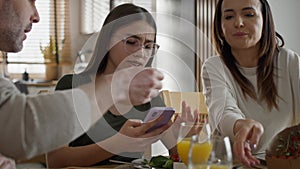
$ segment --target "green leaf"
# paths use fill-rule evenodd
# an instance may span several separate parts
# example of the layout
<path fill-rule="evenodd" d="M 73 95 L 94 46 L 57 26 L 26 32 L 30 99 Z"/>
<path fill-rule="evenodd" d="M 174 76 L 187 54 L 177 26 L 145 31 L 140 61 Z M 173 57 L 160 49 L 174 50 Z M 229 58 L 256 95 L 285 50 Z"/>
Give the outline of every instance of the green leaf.
<path fill-rule="evenodd" d="M 147 159 L 143 159 L 142 163 L 143 165 L 147 165 L 149 163 Z"/>
<path fill-rule="evenodd" d="M 169 169 L 173 169 L 173 160 L 163 156 L 155 156 L 157 157 L 152 157 L 149 163 L 149 166 L 154 167 Z"/>
<path fill-rule="evenodd" d="M 164 165 L 162 167 L 166 169 L 173 169 L 173 160 L 169 159 L 168 159 Z"/>
<path fill-rule="evenodd" d="M 167 157 L 161 156 L 155 156 L 157 157 L 152 157 L 150 161 L 149 165 L 153 167 L 161 167 L 165 164 L 168 159 Z"/>

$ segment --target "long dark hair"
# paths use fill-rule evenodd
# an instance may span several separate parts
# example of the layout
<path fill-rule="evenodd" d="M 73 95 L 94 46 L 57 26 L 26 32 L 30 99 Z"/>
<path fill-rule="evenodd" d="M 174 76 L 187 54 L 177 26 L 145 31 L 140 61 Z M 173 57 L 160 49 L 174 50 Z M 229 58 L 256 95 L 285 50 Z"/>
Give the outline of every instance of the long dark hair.
<path fill-rule="evenodd" d="M 258 88 L 259 96 L 256 96 L 254 87 L 247 78 L 242 75 L 238 68 L 236 64 L 236 60 L 232 54 L 230 45 L 226 41 L 222 31 L 221 24 L 222 14 L 221 7 L 224 0 L 219 0 L 217 4 L 214 18 L 213 31 L 213 40 L 217 51 L 224 62 L 230 71 L 234 78 L 238 83 L 245 97 L 249 96 L 254 99 L 263 101 L 264 100 L 267 104 L 269 109 L 272 109 L 274 107 L 278 109 L 277 99 L 278 97 L 278 92 L 274 80 L 275 74 L 274 59 L 278 54 L 279 48 L 284 46 L 284 41 L 281 35 L 276 32 L 275 29 L 272 13 L 269 5 L 267 0 L 260 0 L 262 7 L 261 9 L 263 17 L 263 25 L 262 36 L 260 40 L 260 46 L 259 51 L 260 60 L 259 58 L 256 74 L 257 72 L 257 84 Z M 279 45 L 279 39 L 282 42 Z"/>
<path fill-rule="evenodd" d="M 111 38 L 116 31 L 121 27 L 132 23 L 141 20 L 146 21 L 149 25 L 153 27 L 155 31 L 155 37 L 156 37 L 157 27 L 154 19 L 152 15 L 145 9 L 141 7 L 134 5 L 130 3 L 126 3 L 116 7 L 109 13 L 104 22 L 98 38 L 97 43 L 94 50 L 93 55 L 87 67 L 81 74 L 93 74 L 102 73 L 105 69 L 107 65 L 108 58 L 109 52 L 109 46 Z"/>

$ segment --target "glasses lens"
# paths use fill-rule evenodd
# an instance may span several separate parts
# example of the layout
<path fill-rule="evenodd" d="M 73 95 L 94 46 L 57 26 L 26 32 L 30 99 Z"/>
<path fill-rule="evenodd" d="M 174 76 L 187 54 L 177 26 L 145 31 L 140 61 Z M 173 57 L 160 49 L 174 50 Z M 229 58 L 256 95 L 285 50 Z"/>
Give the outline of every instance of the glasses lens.
<path fill-rule="evenodd" d="M 144 45 L 146 46 L 144 47 L 146 51 L 147 50 L 152 51 L 150 52 L 153 56 L 154 55 L 156 54 L 159 47 L 160 46 L 155 43 L 148 43 Z"/>
<path fill-rule="evenodd" d="M 160 46 L 155 43 L 151 42 L 144 45 L 142 45 L 140 40 L 136 38 L 133 37 L 129 37 L 124 40 L 124 47 L 127 52 L 132 53 L 137 51 L 141 49 L 142 48 L 144 49 L 146 56 L 150 57 L 156 54 L 159 47 Z"/>

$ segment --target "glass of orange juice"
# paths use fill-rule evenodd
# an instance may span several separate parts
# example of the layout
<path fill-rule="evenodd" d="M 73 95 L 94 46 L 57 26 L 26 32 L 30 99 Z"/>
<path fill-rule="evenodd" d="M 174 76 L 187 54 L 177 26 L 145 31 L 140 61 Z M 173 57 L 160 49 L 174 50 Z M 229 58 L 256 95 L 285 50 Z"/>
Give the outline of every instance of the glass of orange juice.
<path fill-rule="evenodd" d="M 189 152 L 188 157 L 188 168 L 191 169 L 231 169 L 232 167 L 232 154 L 230 142 L 228 137 L 216 136 L 211 137 L 209 140 L 205 141 L 204 142 L 200 135 L 196 136 L 193 136 L 191 140 Z"/>
<path fill-rule="evenodd" d="M 187 166 L 188 164 L 188 156 L 191 140 L 193 135 L 199 135 L 199 134 L 204 128 L 203 129 L 204 124 L 202 123 L 181 123 L 180 125 L 178 137 L 177 144 L 177 148 L 178 154 L 182 162 Z"/>

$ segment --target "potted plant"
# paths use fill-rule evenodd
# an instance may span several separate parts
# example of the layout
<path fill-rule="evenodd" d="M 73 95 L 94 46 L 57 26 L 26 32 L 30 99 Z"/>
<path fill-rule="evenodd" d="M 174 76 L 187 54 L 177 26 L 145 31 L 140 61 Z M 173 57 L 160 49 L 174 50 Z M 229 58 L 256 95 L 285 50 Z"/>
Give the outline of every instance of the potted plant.
<path fill-rule="evenodd" d="M 50 36 L 50 40 L 48 45 L 44 47 L 40 44 L 40 48 L 41 52 L 43 55 L 45 63 L 45 79 L 48 80 L 52 80 L 57 79 L 58 73 L 58 66 L 56 60 L 56 47 L 55 42 L 52 36 Z"/>

